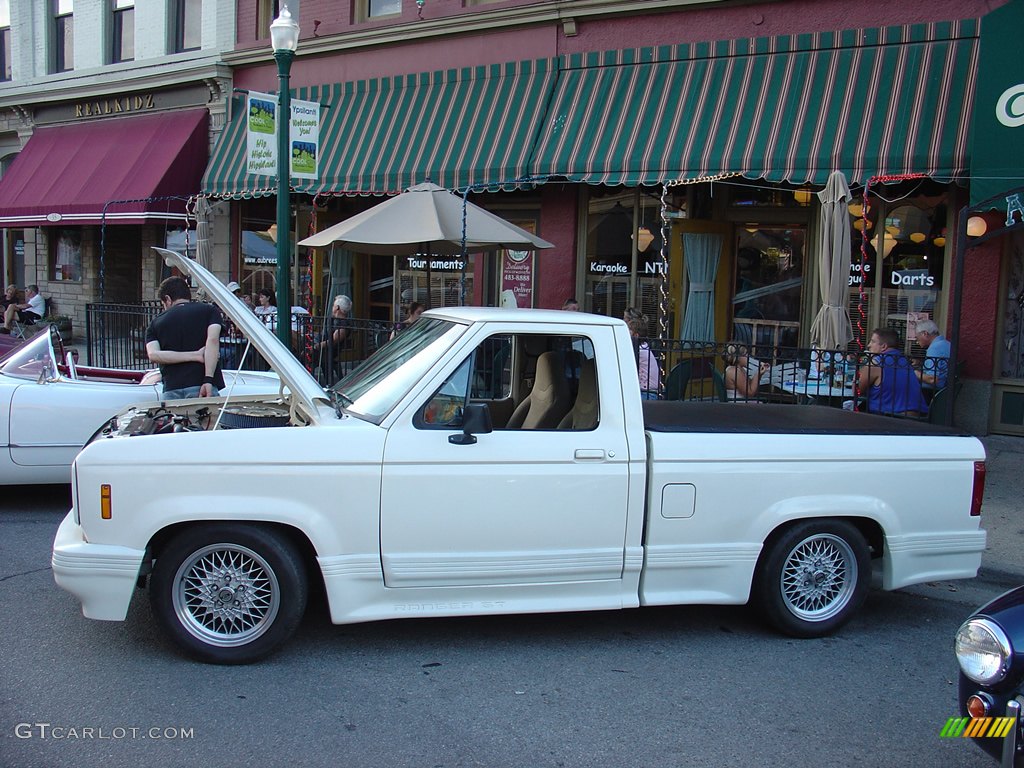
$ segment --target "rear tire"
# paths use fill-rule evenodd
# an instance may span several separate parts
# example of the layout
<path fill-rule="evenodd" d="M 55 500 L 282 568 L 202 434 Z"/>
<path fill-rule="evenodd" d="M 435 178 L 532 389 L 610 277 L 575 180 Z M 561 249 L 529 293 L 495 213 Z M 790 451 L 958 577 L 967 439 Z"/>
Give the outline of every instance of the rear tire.
<path fill-rule="evenodd" d="M 768 622 L 779 631 L 797 637 L 819 637 L 831 634 L 848 621 L 861 606 L 866 598 L 870 577 L 870 558 L 867 543 L 858 529 L 850 523 L 840 520 L 809 520 L 796 523 L 772 542 L 763 554 L 757 571 L 753 597 Z"/>
<path fill-rule="evenodd" d="M 157 558 L 150 583 L 151 601 L 156 619 L 174 642 L 188 654 L 204 662 L 219 664 L 240 664 L 251 663 L 273 652 L 293 634 L 304 612 L 308 596 L 308 581 L 301 558 L 288 540 L 271 529 L 244 525 L 217 524 L 188 529 L 171 540 Z"/>

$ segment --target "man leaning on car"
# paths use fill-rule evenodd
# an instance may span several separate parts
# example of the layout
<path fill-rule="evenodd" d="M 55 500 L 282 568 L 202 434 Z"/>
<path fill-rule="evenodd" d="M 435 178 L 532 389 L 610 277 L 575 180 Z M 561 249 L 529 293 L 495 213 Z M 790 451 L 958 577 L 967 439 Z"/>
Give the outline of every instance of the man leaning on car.
<path fill-rule="evenodd" d="M 209 304 L 191 302 L 191 289 L 182 277 L 170 277 L 161 282 L 157 294 L 165 310 L 151 322 L 146 334 L 146 350 L 149 360 L 160 366 L 164 388 L 163 399 L 170 400 L 216 396 L 224 384 L 219 364 L 219 340 L 223 323 L 219 309 Z"/>

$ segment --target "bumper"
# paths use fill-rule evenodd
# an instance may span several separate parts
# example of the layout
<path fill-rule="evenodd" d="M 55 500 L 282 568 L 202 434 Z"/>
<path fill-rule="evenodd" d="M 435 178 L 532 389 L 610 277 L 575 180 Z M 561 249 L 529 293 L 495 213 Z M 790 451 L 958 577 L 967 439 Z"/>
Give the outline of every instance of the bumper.
<path fill-rule="evenodd" d="M 1019 686 L 1015 689 L 1001 694 L 979 686 L 960 674 L 959 679 L 959 694 L 961 715 L 967 716 L 966 703 L 969 697 L 976 694 L 988 697 L 992 705 L 987 717 L 994 723 L 997 718 L 1012 718 L 1012 725 L 1008 728 L 1004 725 L 999 729 L 999 733 L 1005 733 L 1003 737 L 978 737 L 972 738 L 975 744 L 998 761 L 1001 768 L 1019 768 L 1024 765 L 1024 717 L 1021 712 L 1024 708 L 1024 695 Z"/>
<path fill-rule="evenodd" d="M 887 536 L 885 542 L 886 550 L 883 567 L 883 588 L 887 590 L 897 589 L 914 584 L 932 581 L 974 578 L 980 567 L 986 541 L 986 530 L 980 529 L 975 531 L 942 534 Z"/>
<path fill-rule="evenodd" d="M 73 513 L 69 513 L 61 523 L 54 541 L 52 559 L 52 569 L 56 583 L 81 601 L 83 615 L 91 619 L 122 621 L 126 616 L 144 557 L 144 551 L 117 546 L 91 544 L 86 541 L 81 527 L 74 522 Z"/>

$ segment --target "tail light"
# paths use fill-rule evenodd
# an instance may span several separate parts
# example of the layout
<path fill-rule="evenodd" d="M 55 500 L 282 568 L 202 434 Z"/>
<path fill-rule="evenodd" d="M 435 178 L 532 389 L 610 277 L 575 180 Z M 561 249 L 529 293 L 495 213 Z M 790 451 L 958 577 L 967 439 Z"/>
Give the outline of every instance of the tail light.
<path fill-rule="evenodd" d="M 986 473 L 986 465 L 984 461 L 978 461 L 974 463 L 974 476 L 970 515 L 973 516 L 980 516 L 984 492 Z"/>

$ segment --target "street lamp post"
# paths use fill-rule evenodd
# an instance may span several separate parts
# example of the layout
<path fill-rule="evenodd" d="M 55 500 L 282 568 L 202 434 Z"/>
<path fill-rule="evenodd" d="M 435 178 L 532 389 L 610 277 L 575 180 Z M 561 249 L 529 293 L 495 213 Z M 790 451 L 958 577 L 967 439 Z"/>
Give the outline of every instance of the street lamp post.
<path fill-rule="evenodd" d="M 291 65 L 298 45 L 299 27 L 291 15 L 286 5 L 282 4 L 279 15 L 270 26 L 271 41 L 278 70 L 279 87 L 277 128 L 278 132 L 277 167 L 277 266 L 276 271 L 277 331 L 278 337 L 287 347 L 291 346 L 290 252 L 291 245 L 290 230 L 290 102 L 289 81 Z"/>

